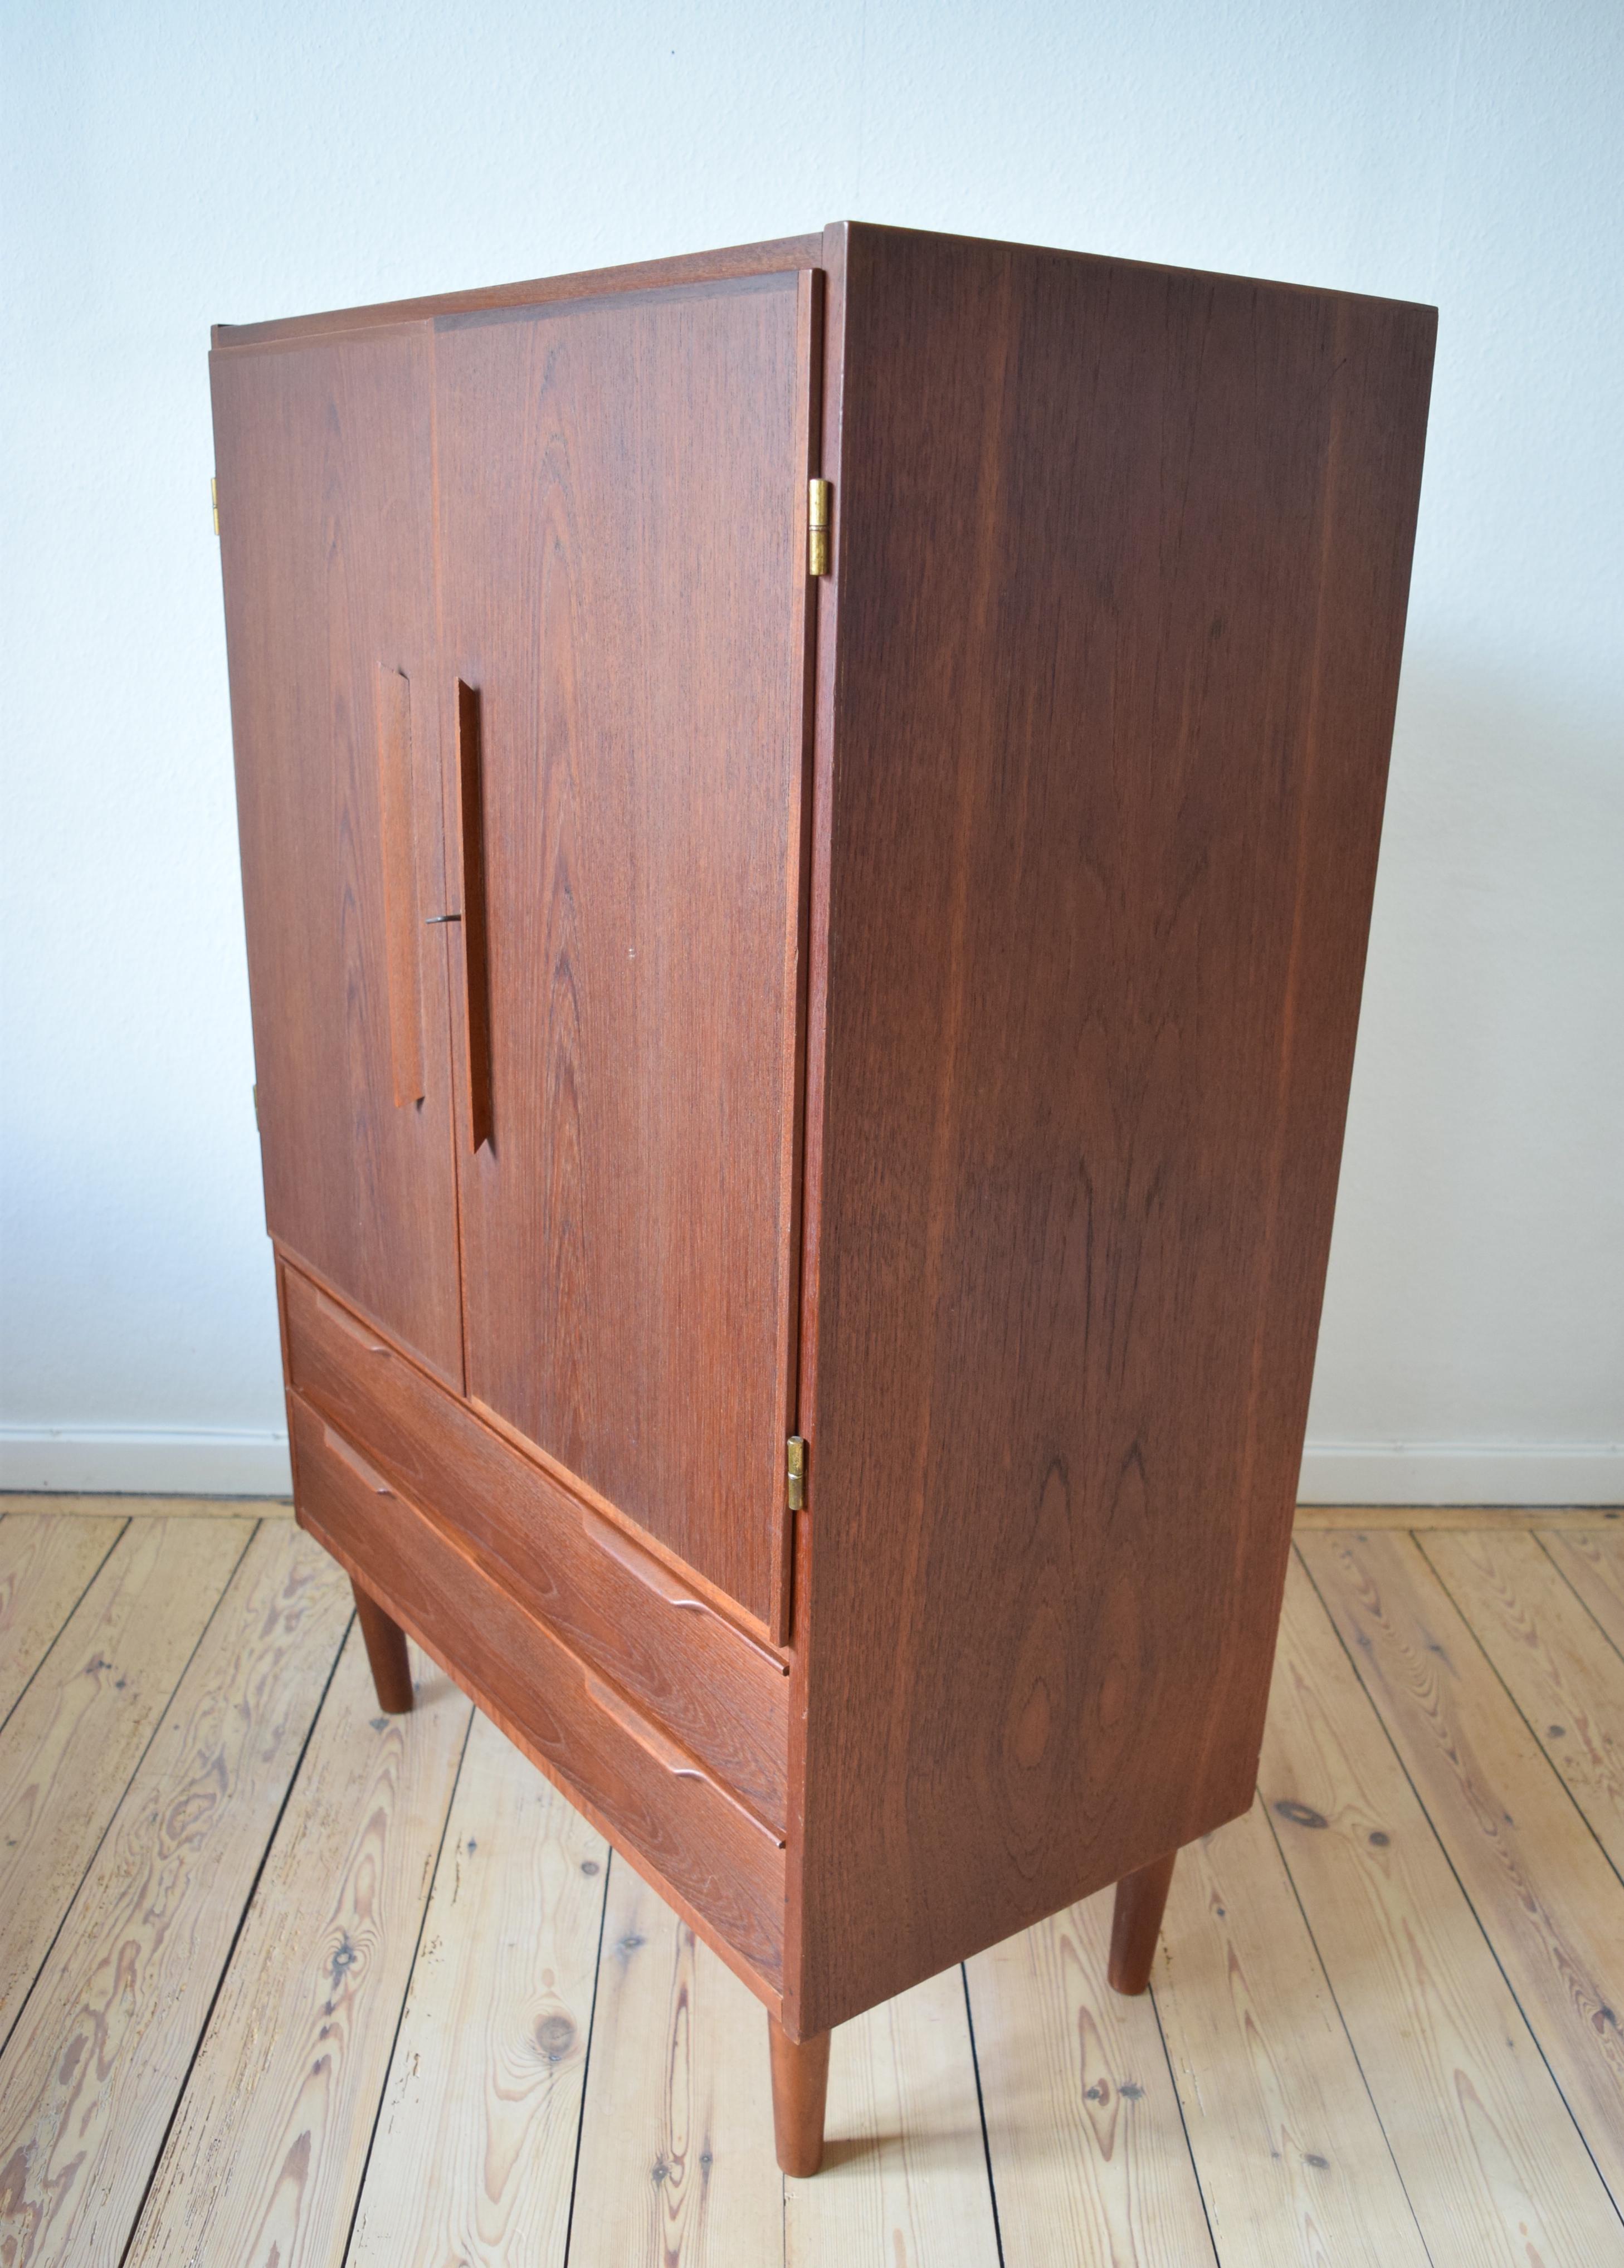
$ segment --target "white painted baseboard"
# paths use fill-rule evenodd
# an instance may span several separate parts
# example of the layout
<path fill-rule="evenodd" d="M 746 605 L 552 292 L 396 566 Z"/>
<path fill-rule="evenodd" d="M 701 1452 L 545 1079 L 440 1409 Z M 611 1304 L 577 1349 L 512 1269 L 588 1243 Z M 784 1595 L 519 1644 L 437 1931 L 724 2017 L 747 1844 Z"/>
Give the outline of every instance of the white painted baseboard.
<path fill-rule="evenodd" d="M 1624 1443 L 1562 1444 L 1378 1444 L 1309 1443 L 1304 1451 L 1297 1498 L 1304 1504 L 1358 1505 L 1607 1506 L 1624 1503 Z"/>
<path fill-rule="evenodd" d="M 1624 1503 L 1624 1444 L 1363 1444 L 1310 1443 L 1304 1456 L 1298 1500 L 1310 1504 L 1608 1505 Z M 0 1425 L 0 1489 L 58 1492 L 285 1496 L 291 1491 L 286 1435 L 271 1432 L 84 1428 L 50 1429 Z"/>
<path fill-rule="evenodd" d="M 291 1493 L 290 1465 L 285 1432 L 89 1428 L 52 1429 L 0 1424 L 0 1489 L 83 1494 L 116 1493 L 264 1497 L 286 1496 Z"/>

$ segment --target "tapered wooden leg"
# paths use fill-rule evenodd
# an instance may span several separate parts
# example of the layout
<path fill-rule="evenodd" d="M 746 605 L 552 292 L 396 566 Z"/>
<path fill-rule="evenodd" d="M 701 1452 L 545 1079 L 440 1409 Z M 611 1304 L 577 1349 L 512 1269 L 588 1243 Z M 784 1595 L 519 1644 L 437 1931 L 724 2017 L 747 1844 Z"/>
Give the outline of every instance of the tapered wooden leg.
<path fill-rule="evenodd" d="M 1147 1988 L 1177 1854 L 1175 1851 L 1120 1880 L 1116 1888 L 1108 1968 L 1108 1982 L 1120 1993 L 1135 1997 Z"/>
<path fill-rule="evenodd" d="M 413 1706 L 413 1690 L 406 1638 L 401 1629 L 359 1585 L 351 1581 L 356 1605 L 380 1708 L 389 1714 L 409 1712 Z"/>
<path fill-rule="evenodd" d="M 826 2031 L 799 2043 L 791 2042 L 777 2020 L 768 2014 L 775 2148 L 778 2162 L 783 2173 L 806 2178 L 818 2173 L 821 2161 L 831 2034 Z"/>

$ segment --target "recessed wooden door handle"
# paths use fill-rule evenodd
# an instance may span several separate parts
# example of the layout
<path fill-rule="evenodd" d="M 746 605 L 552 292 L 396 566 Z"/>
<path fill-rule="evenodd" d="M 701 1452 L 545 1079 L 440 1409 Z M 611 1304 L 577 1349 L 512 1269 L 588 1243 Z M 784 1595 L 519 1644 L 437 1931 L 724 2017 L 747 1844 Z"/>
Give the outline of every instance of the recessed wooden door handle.
<path fill-rule="evenodd" d="M 386 986 L 394 1101 L 397 1108 L 416 1103 L 425 1094 L 419 964 L 410 685 L 405 675 L 386 663 L 379 663 L 377 678 L 377 726 L 383 858 Z"/>
<path fill-rule="evenodd" d="M 469 1148 L 475 1151 L 490 1139 L 493 1130 L 489 977 L 482 807 L 481 708 L 479 690 L 457 680 L 457 749 L 462 896 L 459 921 L 465 976 L 466 1115 Z"/>

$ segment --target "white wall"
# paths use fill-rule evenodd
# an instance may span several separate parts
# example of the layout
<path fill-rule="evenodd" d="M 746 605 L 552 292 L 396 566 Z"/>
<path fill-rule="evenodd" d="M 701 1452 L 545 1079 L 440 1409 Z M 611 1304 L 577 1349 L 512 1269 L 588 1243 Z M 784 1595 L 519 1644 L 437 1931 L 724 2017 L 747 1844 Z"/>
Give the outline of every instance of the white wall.
<path fill-rule="evenodd" d="M 1613 0 L 1515 6 L 1488 0 L 1110 0 L 1110 4 L 724 6 L 203 4 L 8 0 L 4 13 L 4 1388 L 1 1480 L 23 1486 L 250 1490 L 285 1482 L 271 1273 L 260 1212 L 204 360 L 208 325 L 656 255 L 866 217 L 1429 299 L 1443 309 L 1435 407 L 1386 835 L 1304 1489 L 1348 1500 L 1618 1498 L 1624 1420 L 1624 284 L 1618 139 L 1624 110 L 1624 10 Z"/>

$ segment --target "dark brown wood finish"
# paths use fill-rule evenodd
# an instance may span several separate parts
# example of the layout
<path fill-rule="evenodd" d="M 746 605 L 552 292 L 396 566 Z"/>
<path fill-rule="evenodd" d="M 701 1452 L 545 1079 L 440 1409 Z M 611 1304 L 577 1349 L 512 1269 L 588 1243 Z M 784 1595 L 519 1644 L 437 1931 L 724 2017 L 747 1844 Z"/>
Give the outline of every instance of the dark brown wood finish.
<path fill-rule="evenodd" d="M 442 903 L 442 826 L 432 549 L 430 339 L 422 329 L 281 353 L 211 357 L 224 582 L 261 1135 L 268 1228 L 454 1384 L 462 1379 L 445 957 L 437 928 L 410 935 L 415 905 Z M 386 822 L 385 779 L 399 799 Z M 414 1055 L 413 1024 L 426 1041 Z"/>
<path fill-rule="evenodd" d="M 1107 1971 L 1108 1982 L 1116 1992 L 1130 1997 L 1144 1992 L 1148 1985 L 1178 1853 L 1171 1852 L 1119 1881 L 1116 1889 Z"/>
<path fill-rule="evenodd" d="M 791 273 L 439 320 L 435 345 L 444 671 L 478 693 L 490 1016 L 491 1138 L 460 1164 L 469 1392 L 772 1629 L 782 1587 L 783 1449 L 794 1214 L 783 1169 L 793 1108 L 796 1004 L 783 944 L 797 923 L 805 644 L 805 385 L 797 379 L 797 275 Z"/>
<path fill-rule="evenodd" d="M 588 1665 L 626 1691 L 777 1828 L 787 1820 L 788 1679 L 782 1661 L 730 1623 L 708 1597 L 602 1514 L 585 1505 L 294 1270 L 282 1270 L 289 1381 L 303 1399 L 423 1510 L 459 1534 L 481 1562 Z"/>
<path fill-rule="evenodd" d="M 413 1708 L 414 1697 L 408 1646 L 404 1632 L 358 1582 L 351 1580 L 355 1603 L 380 1710 L 390 1714 L 408 1713 Z"/>
<path fill-rule="evenodd" d="M 821 2167 L 831 2037 L 827 2031 L 801 2041 L 791 2040 L 779 2019 L 769 2014 L 768 2018 L 776 2158 L 784 2174 L 803 2178 L 815 2176 Z"/>
<path fill-rule="evenodd" d="M 570 1652 L 480 1565 L 452 1534 L 405 1496 L 371 1486 L 341 1439 L 297 1394 L 291 1399 L 299 1481 L 298 1516 L 361 1585 L 641 1869 L 656 1876 L 743 1978 L 776 2011 L 781 1973 L 785 1859 L 780 1837 L 710 1771 Z"/>
<path fill-rule="evenodd" d="M 1434 329 L 1431 310 L 854 225 L 829 251 L 842 297 L 834 570 L 839 619 L 831 716 L 822 1059 L 814 1074 L 819 1187 L 807 1189 L 816 1346 L 802 1421 L 812 1440 L 806 1616 L 797 1616 L 797 1707 L 807 1712 L 786 2020 L 821 2029 L 1218 1824 L 1249 1800 L 1267 1693 L 1331 1221 L 1396 688 Z"/>
<path fill-rule="evenodd" d="M 812 239 L 217 334 L 213 371 L 256 1043 L 299 1515 L 351 1573 L 386 1697 L 410 1632 L 650 1875 L 769 2007 L 780 2162 L 816 2169 L 831 2026 L 1114 1881 L 1113 1984 L 1143 1989 L 1177 1849 L 1246 1808 L 1254 1781 L 1327 1251 L 1402 637 L 1435 321 L 1422 307 L 1064 254 L 843 225 Z M 833 482 L 833 572 L 808 576 L 806 481 Z M 809 1438 L 807 1508 L 790 1520 L 783 1453 L 790 1430 Z"/>

